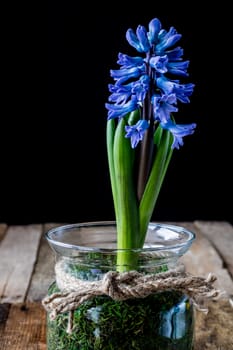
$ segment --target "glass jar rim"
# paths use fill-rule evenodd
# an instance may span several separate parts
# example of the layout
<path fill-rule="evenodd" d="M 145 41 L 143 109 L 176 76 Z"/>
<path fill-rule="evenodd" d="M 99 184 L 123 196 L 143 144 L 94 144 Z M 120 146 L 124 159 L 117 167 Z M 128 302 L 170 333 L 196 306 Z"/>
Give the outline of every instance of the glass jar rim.
<path fill-rule="evenodd" d="M 64 240 L 64 236 L 62 241 L 60 235 L 72 230 L 79 229 L 111 227 L 116 229 L 116 221 L 90 221 L 88 222 L 84 222 L 60 225 L 61 226 L 56 226 L 50 229 L 45 233 L 45 237 L 52 248 L 59 254 L 61 250 L 76 251 L 84 251 L 104 253 L 114 253 L 120 251 L 131 251 L 144 253 L 145 252 L 150 252 L 156 250 L 177 250 L 178 255 L 183 255 L 188 249 L 193 242 L 196 236 L 194 232 L 184 227 L 175 224 L 150 222 L 148 226 L 148 232 L 153 232 L 154 230 L 161 235 L 160 239 L 163 244 L 159 244 L 159 241 L 149 245 L 146 239 L 143 248 L 125 249 L 119 249 L 116 247 L 105 247 L 83 244 L 74 244 Z M 178 237 L 171 239 L 165 239 L 165 236 L 171 236 L 173 232 Z M 165 240 L 167 244 L 164 244 Z"/>

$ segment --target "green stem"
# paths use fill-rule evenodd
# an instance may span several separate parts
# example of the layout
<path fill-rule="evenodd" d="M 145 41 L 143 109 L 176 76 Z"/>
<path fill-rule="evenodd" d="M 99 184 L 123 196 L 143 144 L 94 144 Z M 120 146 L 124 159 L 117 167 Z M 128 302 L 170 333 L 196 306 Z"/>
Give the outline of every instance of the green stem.
<path fill-rule="evenodd" d="M 139 209 L 140 231 L 140 239 L 139 244 L 141 248 L 144 242 L 148 226 L 151 219 L 156 202 L 170 161 L 171 160 L 172 152 L 171 144 L 172 136 L 169 131 L 163 131 L 161 138 L 155 157 L 150 176 L 146 185 L 146 187 L 140 203 Z"/>
<path fill-rule="evenodd" d="M 134 185 L 133 169 L 134 161 L 134 151 L 131 147 L 129 139 L 125 138 L 125 121 L 122 117 L 118 124 L 115 133 L 113 149 L 114 171 L 115 180 L 113 186 L 115 187 L 114 192 L 116 191 L 117 209 L 117 234 L 118 250 L 117 261 L 118 271 L 124 271 L 134 269 L 136 266 L 137 258 L 137 254 L 131 250 L 138 247 L 139 233 L 138 210 L 137 200 Z"/>
<path fill-rule="evenodd" d="M 139 162 L 138 175 L 137 196 L 139 201 L 140 201 L 144 191 L 151 165 L 152 160 L 153 148 L 154 144 L 153 143 L 153 128 L 152 130 L 151 127 L 145 132 L 144 138 L 141 144 Z"/>

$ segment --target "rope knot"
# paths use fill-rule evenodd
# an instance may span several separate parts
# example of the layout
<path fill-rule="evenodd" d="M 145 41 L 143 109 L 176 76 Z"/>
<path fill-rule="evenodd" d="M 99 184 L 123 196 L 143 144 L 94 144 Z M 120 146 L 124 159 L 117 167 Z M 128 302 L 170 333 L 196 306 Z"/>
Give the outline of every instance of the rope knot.
<path fill-rule="evenodd" d="M 118 295 L 120 290 L 119 290 L 117 281 L 118 277 L 118 272 L 114 271 L 108 271 L 104 276 L 102 283 L 102 293 L 109 296 L 110 297 L 115 300 L 116 299 L 116 295 Z"/>
<path fill-rule="evenodd" d="M 102 293 L 110 297 L 114 300 L 125 300 L 129 298 L 129 290 L 133 288 L 137 285 L 137 280 L 141 274 L 140 274 L 136 271 L 132 271 L 120 273 L 115 271 L 110 271 L 104 275 L 103 282 L 102 281 L 101 289 Z"/>

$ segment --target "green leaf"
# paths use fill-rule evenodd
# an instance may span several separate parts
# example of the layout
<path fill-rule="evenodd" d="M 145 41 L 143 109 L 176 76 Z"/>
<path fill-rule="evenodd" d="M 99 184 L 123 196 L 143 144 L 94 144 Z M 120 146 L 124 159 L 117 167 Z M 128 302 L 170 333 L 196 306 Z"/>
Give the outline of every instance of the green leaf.
<path fill-rule="evenodd" d="M 125 127 L 126 123 L 123 117 L 119 122 L 116 129 L 113 148 L 114 172 L 115 180 L 113 184 L 115 187 L 114 192 L 116 192 L 117 204 L 117 235 L 118 249 L 129 249 L 138 247 L 139 230 L 138 209 L 138 205 L 135 191 L 133 171 L 135 152 L 131 147 L 129 139 L 125 137 Z M 135 264 L 134 259 L 129 253 L 122 252 L 118 257 L 118 261 L 117 264 L 121 266 L 125 265 L 129 266 Z"/>
<path fill-rule="evenodd" d="M 169 131 L 163 130 L 160 136 L 161 131 L 159 131 L 159 136 L 161 140 L 157 139 L 158 145 L 150 175 L 146 185 L 145 190 L 142 197 L 139 208 L 140 232 L 140 243 L 142 248 L 144 242 L 147 229 L 153 213 L 156 202 L 158 198 L 165 175 L 172 155 L 172 151 L 171 145 L 173 136 Z"/>
<path fill-rule="evenodd" d="M 118 213 L 118 203 L 116 187 L 116 179 L 115 175 L 114 162 L 113 150 L 115 131 L 116 128 L 114 119 L 111 119 L 107 121 L 106 135 L 107 145 L 107 152 L 109 169 L 110 175 L 110 179 L 112 191 L 114 207 L 115 211 L 116 219 L 117 221 Z"/>
<path fill-rule="evenodd" d="M 139 109 L 138 109 L 134 111 L 129 114 L 128 123 L 129 125 L 133 125 L 137 123 L 137 122 L 140 118 L 140 113 Z"/>
<path fill-rule="evenodd" d="M 157 146 L 158 147 L 159 147 L 159 143 L 160 144 L 163 132 L 164 129 L 162 128 L 161 127 L 159 124 L 154 134 L 154 142 Z"/>

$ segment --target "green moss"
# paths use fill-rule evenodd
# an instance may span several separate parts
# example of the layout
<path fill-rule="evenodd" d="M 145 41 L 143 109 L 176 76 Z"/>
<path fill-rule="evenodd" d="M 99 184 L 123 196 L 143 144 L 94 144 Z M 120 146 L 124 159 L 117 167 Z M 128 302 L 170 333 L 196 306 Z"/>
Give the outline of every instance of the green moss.
<path fill-rule="evenodd" d="M 68 334 L 66 331 L 68 320 L 68 313 L 61 314 L 52 322 L 48 316 L 47 329 L 47 340 L 48 350 L 130 350 L 192 350 L 193 331 L 194 325 L 193 308 L 187 297 L 173 291 L 167 291 L 158 293 L 142 299 L 132 299 L 125 301 L 115 301 L 108 297 L 103 296 L 94 298 L 82 304 L 74 313 L 74 326 L 72 334 Z M 49 294 L 55 292 L 57 289 L 54 283 L 49 290 Z"/>

